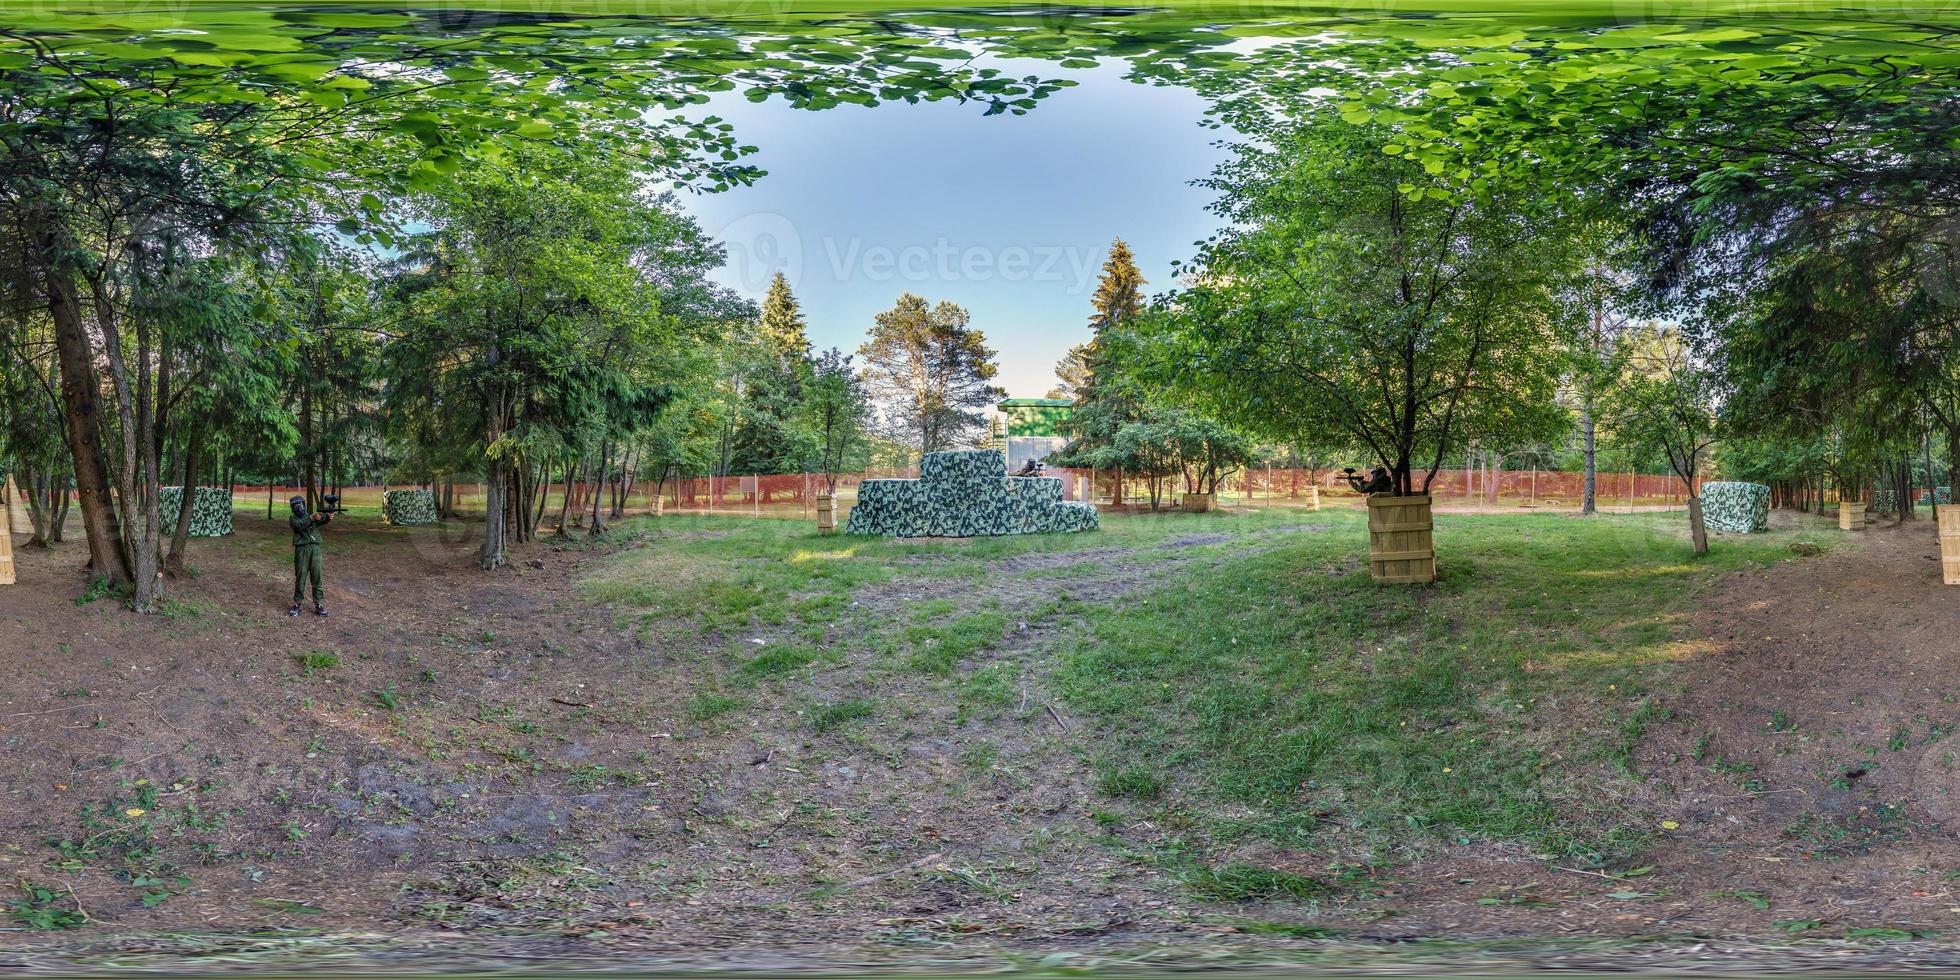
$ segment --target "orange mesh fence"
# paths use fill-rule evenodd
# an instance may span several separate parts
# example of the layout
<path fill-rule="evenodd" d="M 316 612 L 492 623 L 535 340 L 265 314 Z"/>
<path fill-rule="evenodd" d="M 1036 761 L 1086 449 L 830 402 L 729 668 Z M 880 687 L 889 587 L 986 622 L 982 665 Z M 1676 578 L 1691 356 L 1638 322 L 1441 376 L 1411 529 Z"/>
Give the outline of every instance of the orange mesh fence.
<path fill-rule="evenodd" d="M 627 492 L 626 510 L 637 513 L 654 511 L 657 497 L 663 511 L 815 514 L 815 501 L 826 485 L 822 473 L 672 477 L 662 480 L 634 479 Z M 1433 496 L 1470 502 L 1523 499 L 1577 501 L 1582 494 L 1584 475 L 1578 471 L 1485 470 L 1456 468 L 1439 471 L 1429 489 Z M 1278 501 L 1309 496 L 1311 487 L 1346 493 L 1349 489 L 1339 469 L 1256 468 L 1236 472 L 1219 483 L 1221 498 Z M 1597 473 L 1596 494 L 1600 500 L 1679 500 L 1683 494 L 1680 481 L 1669 474 Z M 1119 498 L 1115 471 L 1049 467 L 1043 475 L 1061 479 L 1064 499 L 1107 503 Z M 843 501 L 855 500 L 858 484 L 867 479 L 917 479 L 916 468 L 892 468 L 836 476 L 836 495 Z M 232 491 L 242 507 L 254 499 L 262 505 L 269 495 L 281 513 L 286 498 L 305 495 L 304 487 L 233 485 Z M 601 505 L 610 513 L 614 488 L 580 481 L 569 485 L 571 511 L 589 512 L 594 491 L 604 494 Z M 364 507 L 379 506 L 381 491 L 411 484 L 341 488 L 346 504 Z M 452 506 L 462 511 L 480 511 L 485 497 L 481 484 L 455 484 Z M 1123 474 L 1120 500 L 1131 502 L 1149 499 L 1149 480 Z M 559 482 L 544 488 L 548 514 L 555 514 L 565 505 L 566 484 Z M 1160 480 L 1160 497 L 1173 500 L 1185 491 L 1182 475 Z"/>

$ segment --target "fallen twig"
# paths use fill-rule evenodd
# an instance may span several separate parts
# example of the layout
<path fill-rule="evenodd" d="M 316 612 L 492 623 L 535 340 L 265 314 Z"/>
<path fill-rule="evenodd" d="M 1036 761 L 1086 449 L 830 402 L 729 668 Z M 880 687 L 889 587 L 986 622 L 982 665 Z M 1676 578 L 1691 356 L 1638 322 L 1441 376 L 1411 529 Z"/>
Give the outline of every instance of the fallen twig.
<path fill-rule="evenodd" d="M 1052 704 L 1050 703 L 1045 705 L 1048 714 L 1055 722 L 1061 730 L 1065 733 L 1069 732 L 1069 726 Z"/>
<path fill-rule="evenodd" d="M 882 873 L 867 876 L 835 887 L 829 890 L 834 893 L 857 888 L 869 884 L 899 876 L 944 858 L 942 853 L 935 853 Z"/>

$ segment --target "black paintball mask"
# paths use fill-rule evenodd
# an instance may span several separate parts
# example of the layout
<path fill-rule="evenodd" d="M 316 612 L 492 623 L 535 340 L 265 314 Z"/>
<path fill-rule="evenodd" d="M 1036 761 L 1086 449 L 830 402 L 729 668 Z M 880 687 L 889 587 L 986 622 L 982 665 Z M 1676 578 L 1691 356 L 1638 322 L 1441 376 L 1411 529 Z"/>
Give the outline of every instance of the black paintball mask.
<path fill-rule="evenodd" d="M 300 496 L 293 496 L 289 501 L 292 512 L 295 516 L 304 516 L 307 512 L 307 506 L 305 498 Z"/>

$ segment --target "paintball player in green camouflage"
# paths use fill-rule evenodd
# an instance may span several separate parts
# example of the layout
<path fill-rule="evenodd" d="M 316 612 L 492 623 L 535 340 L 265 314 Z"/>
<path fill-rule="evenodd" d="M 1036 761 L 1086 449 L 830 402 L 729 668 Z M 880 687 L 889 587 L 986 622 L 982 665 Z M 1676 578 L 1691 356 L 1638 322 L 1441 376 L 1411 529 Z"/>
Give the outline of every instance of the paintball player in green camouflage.
<path fill-rule="evenodd" d="M 322 539 L 318 528 L 329 523 L 333 517 L 331 512 L 310 513 L 304 497 L 294 496 L 289 501 L 292 513 L 289 523 L 292 531 L 292 542 L 294 550 L 294 581 L 293 602 L 288 616 L 298 617 L 306 586 L 310 579 L 312 597 L 316 614 L 323 617 L 329 615 L 324 607 Z"/>

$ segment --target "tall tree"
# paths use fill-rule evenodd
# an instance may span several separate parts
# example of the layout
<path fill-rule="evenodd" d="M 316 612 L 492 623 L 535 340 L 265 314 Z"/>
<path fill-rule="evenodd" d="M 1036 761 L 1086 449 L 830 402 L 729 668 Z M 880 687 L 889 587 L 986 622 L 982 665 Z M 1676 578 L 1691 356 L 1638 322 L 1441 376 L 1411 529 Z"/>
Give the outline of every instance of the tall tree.
<path fill-rule="evenodd" d="M 1141 289 L 1145 282 L 1126 243 L 1118 237 L 1111 246 L 1092 297 L 1091 340 L 1072 348 L 1055 370 L 1062 383 L 1056 390 L 1057 397 L 1071 397 L 1077 404 L 1062 429 L 1072 440 L 1050 459 L 1060 464 L 1115 470 L 1114 503 L 1122 503 L 1124 474 L 1143 462 L 1143 456 L 1119 451 L 1118 436 L 1128 424 L 1156 421 L 1136 383 L 1124 373 L 1118 349 L 1127 336 L 1123 333 L 1145 309 Z M 1155 444 L 1134 437 L 1119 442 L 1123 446 L 1150 446 Z"/>
<path fill-rule="evenodd" d="M 1702 555 L 1709 549 L 1697 482 L 1707 455 L 1718 435 L 1717 407 L 1722 401 L 1716 376 L 1676 328 L 1650 324 L 1621 338 L 1626 348 L 1622 369 L 1609 397 L 1611 426 L 1616 439 L 1635 452 L 1655 453 L 1664 456 L 1671 471 L 1684 485 L 1694 554 Z"/>
<path fill-rule="evenodd" d="M 868 340 L 858 350 L 865 361 L 864 378 L 871 396 L 885 405 L 893 435 L 925 454 L 965 446 L 984 423 L 984 409 L 1006 395 L 990 381 L 998 374 L 994 350 L 986 346 L 983 332 L 971 328 L 968 311 L 945 300 L 935 305 L 909 291 L 901 295 L 892 309 L 877 315 Z"/>
<path fill-rule="evenodd" d="M 550 465 L 569 453 L 582 457 L 595 485 L 616 476 L 636 430 L 652 423 L 673 393 L 664 369 L 684 348 L 710 342 L 713 315 L 687 310 L 693 296 L 717 297 L 702 284 L 722 256 L 667 199 L 649 197 L 640 185 L 645 178 L 606 159 L 541 147 L 501 163 L 483 162 L 422 199 L 419 211 L 431 230 L 417 238 L 413 256 L 396 278 L 401 334 L 389 347 L 389 400 L 403 419 L 440 419 L 484 473 L 486 529 L 478 563 L 487 569 L 504 564 L 509 540 L 522 540 L 534 530 L 535 489 Z M 591 532 L 604 529 L 598 493 L 594 493 Z"/>
<path fill-rule="evenodd" d="M 1098 331 L 1121 324 L 1142 312 L 1144 301 L 1141 289 L 1147 283 L 1135 263 L 1134 256 L 1128 245 L 1119 237 L 1114 240 L 1100 274 L 1098 285 L 1092 297 L 1094 312 L 1091 318 L 1092 327 Z"/>
<path fill-rule="evenodd" d="M 730 367 L 740 375 L 735 386 L 740 398 L 731 415 L 727 466 L 729 471 L 745 474 L 780 474 L 800 471 L 809 453 L 795 418 L 810 371 L 809 345 L 802 311 L 784 275 L 779 271 L 772 280 L 752 329 L 742 330 L 731 340 Z"/>
<path fill-rule="evenodd" d="M 806 324 L 799 301 L 795 298 L 785 275 L 780 270 L 774 274 L 760 307 L 759 331 L 771 356 L 783 361 L 795 361 L 808 357 L 810 350 Z"/>
<path fill-rule="evenodd" d="M 839 473 L 862 469 L 866 452 L 865 427 L 869 411 L 869 401 L 862 382 L 851 363 L 853 357 L 833 348 L 816 358 L 801 404 L 801 419 L 815 451 L 818 470 L 823 476 L 826 492 L 834 495 Z"/>
<path fill-rule="evenodd" d="M 1092 381 L 1091 359 L 1094 353 L 1093 341 L 1074 345 L 1056 365 L 1055 371 L 1058 383 L 1049 393 L 1050 398 L 1081 400 L 1089 391 Z"/>
<path fill-rule="evenodd" d="M 1390 472 L 1397 495 L 1425 493 L 1446 458 L 1471 439 L 1498 445 L 1538 442 L 1561 432 L 1567 421 L 1553 398 L 1561 362 L 1557 299 L 1568 271 L 1567 255 L 1551 227 L 1557 212 L 1536 188 L 1465 187 L 1462 194 L 1428 192 L 1438 181 L 1419 165 L 1383 151 L 1394 138 L 1387 130 L 1325 118 L 1267 145 L 1245 145 L 1205 184 L 1223 195 L 1213 209 L 1228 225 L 1202 248 L 1191 271 L 1192 287 L 1170 296 L 1158 328 L 1157 368 L 1221 412 L 1278 439 L 1330 428 L 1343 433 Z"/>

